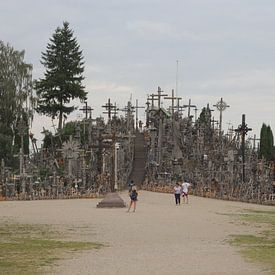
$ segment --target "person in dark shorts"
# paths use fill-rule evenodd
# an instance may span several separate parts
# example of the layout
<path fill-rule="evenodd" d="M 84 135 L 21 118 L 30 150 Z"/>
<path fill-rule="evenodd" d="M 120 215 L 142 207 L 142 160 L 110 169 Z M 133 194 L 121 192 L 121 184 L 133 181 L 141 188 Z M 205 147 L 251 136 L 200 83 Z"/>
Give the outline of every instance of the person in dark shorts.
<path fill-rule="evenodd" d="M 179 183 L 176 183 L 176 186 L 174 188 L 174 193 L 176 205 L 180 205 L 180 198 L 182 190 L 182 189 Z"/>
<path fill-rule="evenodd" d="M 134 213 L 136 209 L 136 205 L 138 194 L 135 186 L 132 186 L 131 191 L 129 195 L 131 200 L 127 212 L 129 212 L 133 204 L 133 211 Z"/>

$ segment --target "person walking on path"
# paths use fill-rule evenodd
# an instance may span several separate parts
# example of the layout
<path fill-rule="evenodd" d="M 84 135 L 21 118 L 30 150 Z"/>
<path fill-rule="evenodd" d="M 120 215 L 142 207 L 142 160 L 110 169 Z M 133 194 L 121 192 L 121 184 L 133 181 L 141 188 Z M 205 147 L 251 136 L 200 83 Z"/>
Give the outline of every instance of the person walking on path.
<path fill-rule="evenodd" d="M 191 185 L 190 183 L 185 180 L 182 184 L 182 192 L 183 202 L 186 202 L 188 205 L 188 190 Z"/>
<path fill-rule="evenodd" d="M 136 205 L 138 194 L 135 186 L 132 186 L 131 190 L 129 194 L 131 200 L 127 212 L 129 212 L 133 204 L 133 211 L 134 213 L 136 209 Z"/>
<path fill-rule="evenodd" d="M 175 185 L 174 190 L 175 201 L 176 205 L 180 205 L 180 198 L 182 190 L 182 189 L 179 183 L 176 183 L 176 187 Z"/>

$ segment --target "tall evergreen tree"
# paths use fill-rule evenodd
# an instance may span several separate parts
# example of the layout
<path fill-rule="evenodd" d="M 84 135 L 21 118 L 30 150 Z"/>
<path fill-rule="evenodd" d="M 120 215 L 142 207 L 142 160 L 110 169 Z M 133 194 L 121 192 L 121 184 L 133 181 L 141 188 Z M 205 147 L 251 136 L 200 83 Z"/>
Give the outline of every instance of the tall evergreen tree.
<path fill-rule="evenodd" d="M 272 131 L 270 126 L 268 126 L 267 129 L 267 159 L 269 159 L 269 161 L 272 157 L 273 152 L 273 148 L 274 140 Z"/>
<path fill-rule="evenodd" d="M 261 129 L 260 138 L 260 156 L 263 157 L 264 157 L 269 160 L 271 159 L 273 153 L 273 149 L 274 141 L 273 134 L 270 126 L 267 126 L 264 122 Z"/>
<path fill-rule="evenodd" d="M 53 118 L 57 117 L 59 118 L 58 129 L 62 128 L 62 120 L 76 108 L 73 106 L 66 106 L 74 99 L 85 100 L 87 94 L 84 90 L 84 86 L 82 85 L 84 68 L 83 56 L 76 38 L 73 37 L 73 32 L 69 27 L 69 22 L 64 22 L 62 28 L 58 27 L 47 45 L 46 52 L 42 53 L 42 58 L 41 63 L 45 66 L 46 70 L 43 78 L 35 82 L 35 87 L 38 97 L 38 103 L 37 112 L 49 116 Z"/>
<path fill-rule="evenodd" d="M 207 107 L 203 107 L 203 108 L 199 116 L 198 121 L 202 124 L 204 124 L 210 127 L 211 127 L 211 111 L 208 105 Z"/>
<path fill-rule="evenodd" d="M 267 125 L 264 123 L 263 123 L 261 128 L 260 135 L 260 156 L 262 157 L 266 157 L 267 151 Z"/>

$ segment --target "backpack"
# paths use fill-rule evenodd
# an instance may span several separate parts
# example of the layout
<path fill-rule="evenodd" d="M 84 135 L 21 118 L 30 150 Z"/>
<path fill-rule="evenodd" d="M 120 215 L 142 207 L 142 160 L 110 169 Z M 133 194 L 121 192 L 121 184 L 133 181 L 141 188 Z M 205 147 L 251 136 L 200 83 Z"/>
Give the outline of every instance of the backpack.
<path fill-rule="evenodd" d="M 130 195 L 131 200 L 136 200 L 137 199 L 137 195 L 138 195 L 136 191 L 132 191 Z"/>

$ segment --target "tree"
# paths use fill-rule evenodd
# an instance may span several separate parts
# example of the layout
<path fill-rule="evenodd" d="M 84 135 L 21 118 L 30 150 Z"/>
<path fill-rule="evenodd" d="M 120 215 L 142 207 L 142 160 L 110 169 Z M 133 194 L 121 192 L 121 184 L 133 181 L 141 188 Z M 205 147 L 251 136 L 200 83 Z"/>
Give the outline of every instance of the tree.
<path fill-rule="evenodd" d="M 264 157 L 269 160 L 271 159 L 273 152 L 273 148 L 274 140 L 272 131 L 270 126 L 267 126 L 264 122 L 261 129 L 260 138 L 260 156 L 263 157 Z"/>
<path fill-rule="evenodd" d="M 211 111 L 209 107 L 209 105 L 206 106 L 208 107 L 203 107 L 203 108 L 198 119 L 199 123 L 206 125 L 210 128 L 211 126 Z"/>
<path fill-rule="evenodd" d="M 35 87 L 38 98 L 38 105 L 36 109 L 38 113 L 47 115 L 53 118 L 57 117 L 59 118 L 58 129 L 61 130 L 63 118 L 66 118 L 66 115 L 70 114 L 76 108 L 73 106 L 66 106 L 71 100 L 76 99 L 85 100 L 87 94 L 84 90 L 84 86 L 82 85 L 84 68 L 83 56 L 77 41 L 73 36 L 73 32 L 69 27 L 69 22 L 64 22 L 62 28 L 58 27 L 47 45 L 46 52 L 42 53 L 42 58 L 41 63 L 45 66 L 46 70 L 44 77 L 35 82 Z"/>
<path fill-rule="evenodd" d="M 32 65 L 24 62 L 24 58 L 25 52 L 16 50 L 8 44 L 7 45 L 0 41 L 0 121 L 0 144 L 1 142 L 0 158 L 4 158 L 7 163 L 11 164 L 13 153 L 17 153 L 22 145 L 25 147 L 24 153 L 28 153 L 28 126 L 32 120 L 33 116 L 33 110 L 35 103 L 35 99 L 32 93 Z M 16 142 L 18 133 L 17 127 L 20 121 L 24 120 L 26 127 L 24 135 L 24 144 L 21 144 L 21 138 L 19 143 Z"/>

